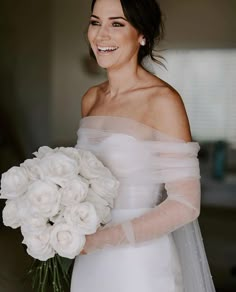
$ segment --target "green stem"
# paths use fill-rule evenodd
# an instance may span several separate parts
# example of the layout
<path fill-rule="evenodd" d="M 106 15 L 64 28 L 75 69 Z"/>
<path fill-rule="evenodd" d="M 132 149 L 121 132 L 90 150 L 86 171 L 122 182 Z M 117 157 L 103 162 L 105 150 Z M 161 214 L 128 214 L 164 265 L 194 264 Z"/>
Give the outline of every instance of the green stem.
<path fill-rule="evenodd" d="M 57 286 L 56 271 L 56 261 L 55 256 L 52 261 L 53 263 L 53 291 L 56 292 L 57 292 Z"/>
<path fill-rule="evenodd" d="M 62 284 L 61 280 L 59 267 L 60 267 L 59 257 L 60 256 L 56 255 L 57 267 L 57 273 L 58 283 L 59 291 L 62 292 L 63 292 Z"/>
<path fill-rule="evenodd" d="M 48 261 L 47 261 L 43 263 L 44 268 L 43 271 L 43 279 L 41 289 L 42 292 L 45 292 L 45 289 L 48 277 L 48 273 L 49 265 Z"/>
<path fill-rule="evenodd" d="M 69 267 L 68 270 L 64 270 L 62 264 L 63 266 L 62 260 L 60 257 L 59 262 L 60 260 L 60 265 L 61 271 L 63 275 L 64 280 L 68 287 L 70 283 L 69 281 L 70 277 L 69 276 Z"/>
<path fill-rule="evenodd" d="M 28 275 L 32 276 L 32 283 L 33 291 L 38 292 L 47 292 L 47 284 L 52 283 L 53 287 L 53 292 L 63 292 L 64 290 L 63 285 L 65 284 L 69 287 L 70 274 L 69 270 L 71 266 L 71 262 L 66 259 L 62 258 L 58 254 L 44 262 L 37 260 L 34 261 L 28 273 Z"/>
<path fill-rule="evenodd" d="M 36 259 L 33 263 L 31 268 L 29 272 L 29 275 L 32 274 L 32 285 L 33 289 L 35 288 L 35 284 L 37 279 L 37 261 Z"/>
<path fill-rule="evenodd" d="M 42 284 L 42 280 L 43 268 L 43 264 L 44 263 L 40 262 L 39 267 L 39 291 L 42 292 L 43 292 L 41 289 Z"/>

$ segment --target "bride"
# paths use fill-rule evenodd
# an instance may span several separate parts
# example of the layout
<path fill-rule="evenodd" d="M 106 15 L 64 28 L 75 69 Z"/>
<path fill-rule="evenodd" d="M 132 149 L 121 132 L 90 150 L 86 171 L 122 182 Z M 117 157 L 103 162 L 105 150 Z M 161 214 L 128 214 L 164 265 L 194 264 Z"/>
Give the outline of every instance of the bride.
<path fill-rule="evenodd" d="M 163 35 L 163 27 L 161 11 L 155 0 L 92 0 L 92 13 L 88 30 L 88 39 L 93 53 L 99 65 L 107 71 L 108 81 L 89 89 L 82 99 L 82 117 L 79 130 L 77 147 L 90 150 L 107 166 L 120 181 L 119 195 L 115 202 L 110 223 L 87 237 L 84 249 L 76 259 L 72 277 L 71 292 L 79 292 L 210 292 L 215 291 L 203 245 L 197 219 L 200 211 L 200 179 L 197 155 L 199 148 L 198 143 L 192 142 L 188 119 L 180 96 L 171 86 L 149 72 L 141 65 L 145 56 L 158 63 L 153 53 L 154 46 L 160 41 Z"/>

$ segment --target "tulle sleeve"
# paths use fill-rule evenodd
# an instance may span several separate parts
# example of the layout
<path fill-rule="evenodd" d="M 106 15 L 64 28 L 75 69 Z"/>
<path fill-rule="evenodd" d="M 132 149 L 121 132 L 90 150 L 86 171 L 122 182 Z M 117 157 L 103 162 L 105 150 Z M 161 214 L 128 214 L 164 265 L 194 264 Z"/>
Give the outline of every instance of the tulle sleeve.
<path fill-rule="evenodd" d="M 165 187 L 167 196 L 166 199 L 148 212 L 138 217 L 119 224 L 114 224 L 110 226 L 106 226 L 95 234 L 88 237 L 85 249 L 87 253 L 109 246 L 117 246 L 130 244 L 135 245 L 154 239 L 174 231 L 179 228 L 193 221 L 199 216 L 200 208 L 200 182 L 199 165 L 197 155 L 200 146 L 196 143 L 174 142 L 169 141 L 167 142 L 159 142 L 151 143 L 148 147 L 152 153 L 151 166 L 152 180 L 156 179 L 159 184 L 163 183 Z"/>

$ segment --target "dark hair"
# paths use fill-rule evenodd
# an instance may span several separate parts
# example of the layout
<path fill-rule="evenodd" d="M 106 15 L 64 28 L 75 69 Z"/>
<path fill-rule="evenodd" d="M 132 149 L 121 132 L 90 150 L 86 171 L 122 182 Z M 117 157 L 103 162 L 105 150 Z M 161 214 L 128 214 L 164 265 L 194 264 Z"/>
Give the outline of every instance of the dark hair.
<path fill-rule="evenodd" d="M 159 4 L 154 0 L 120 0 L 121 5 L 123 9 L 124 14 L 129 23 L 135 28 L 136 28 L 139 33 L 143 34 L 146 40 L 146 46 L 141 46 L 138 55 L 138 63 L 141 64 L 145 56 L 150 56 L 152 60 L 159 64 L 162 64 L 158 58 L 163 58 L 155 54 L 155 46 L 159 45 L 160 40 L 164 38 L 164 29 L 163 16 Z M 96 0 L 92 0 L 91 11 L 93 11 Z"/>

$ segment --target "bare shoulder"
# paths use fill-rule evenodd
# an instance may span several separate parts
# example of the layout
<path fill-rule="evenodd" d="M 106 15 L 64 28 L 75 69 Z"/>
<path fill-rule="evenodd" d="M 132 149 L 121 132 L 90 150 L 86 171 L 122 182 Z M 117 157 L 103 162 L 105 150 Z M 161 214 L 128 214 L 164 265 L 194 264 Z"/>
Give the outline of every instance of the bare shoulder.
<path fill-rule="evenodd" d="M 149 101 L 150 109 L 150 123 L 161 131 L 171 136 L 187 141 L 191 141 L 191 134 L 190 129 L 189 122 L 183 101 L 179 93 L 172 87 L 168 84 L 163 81 L 161 86 L 154 87 L 151 97 Z"/>
<path fill-rule="evenodd" d="M 81 103 L 81 111 L 82 117 L 89 115 L 89 113 L 92 108 L 96 102 L 97 98 L 99 94 L 99 93 L 105 85 L 105 81 L 104 83 L 97 85 L 94 86 L 88 89 L 84 95 L 83 95 Z"/>

